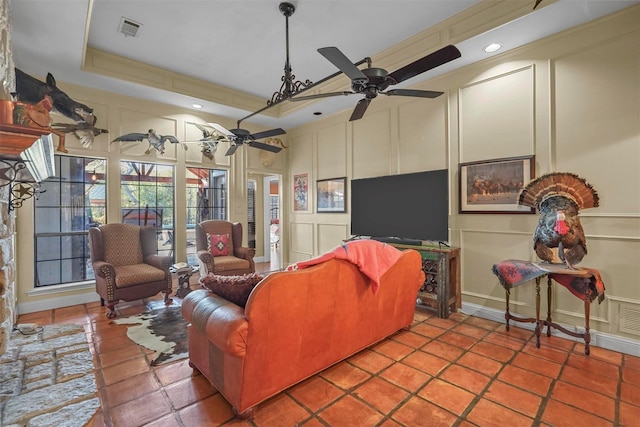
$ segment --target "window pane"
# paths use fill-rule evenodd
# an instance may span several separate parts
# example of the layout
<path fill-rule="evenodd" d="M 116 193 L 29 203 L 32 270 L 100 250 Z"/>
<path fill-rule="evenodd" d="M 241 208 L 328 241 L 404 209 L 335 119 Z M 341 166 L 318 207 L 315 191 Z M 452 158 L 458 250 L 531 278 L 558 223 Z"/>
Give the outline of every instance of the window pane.
<path fill-rule="evenodd" d="M 89 254 L 87 230 L 91 226 L 106 222 L 105 172 L 106 168 L 106 160 L 100 159 L 55 155 L 56 175 L 42 183 L 42 188 L 47 190 L 34 202 L 35 232 L 34 238 L 35 248 L 36 287 L 83 281 L 93 278 Z"/>

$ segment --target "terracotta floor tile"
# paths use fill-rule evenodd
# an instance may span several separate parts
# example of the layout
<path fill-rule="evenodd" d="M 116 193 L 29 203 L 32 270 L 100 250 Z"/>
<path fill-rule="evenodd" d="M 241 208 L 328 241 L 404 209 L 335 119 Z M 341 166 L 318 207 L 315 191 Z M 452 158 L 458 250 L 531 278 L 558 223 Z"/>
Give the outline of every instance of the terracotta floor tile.
<path fill-rule="evenodd" d="M 590 346 L 590 353 L 589 357 L 596 359 L 602 360 L 611 364 L 616 365 L 622 365 L 623 357 L 622 353 L 615 352 L 601 347 Z"/>
<path fill-rule="evenodd" d="M 633 369 L 640 370 L 640 357 L 632 356 L 633 355 L 624 354 L 623 357 L 623 366 L 627 368 L 631 368 Z"/>
<path fill-rule="evenodd" d="M 465 322 L 466 324 L 486 329 L 492 331 L 503 325 L 503 324 L 495 321 L 478 317 L 470 316 Z"/>
<path fill-rule="evenodd" d="M 469 421 L 483 427 L 502 427 L 507 426 L 511 427 L 524 426 L 533 426 L 533 419 L 527 417 L 519 413 L 491 401 L 482 398 L 470 411 L 466 418 Z"/>
<path fill-rule="evenodd" d="M 320 373 L 320 376 L 344 390 L 350 389 L 362 383 L 371 377 L 371 375 L 365 371 L 345 362 L 341 362 Z"/>
<path fill-rule="evenodd" d="M 562 365 L 549 361 L 541 361 L 540 359 L 528 354 L 517 353 L 511 363 L 513 366 L 517 366 L 522 368 L 554 379 L 558 377 L 562 368 Z"/>
<path fill-rule="evenodd" d="M 403 358 L 414 350 L 413 348 L 404 344 L 391 340 L 385 340 L 377 344 L 372 347 L 373 350 L 382 354 L 390 358 L 395 360 L 399 360 Z"/>
<path fill-rule="evenodd" d="M 321 422 L 316 418 L 312 418 L 300 424 L 299 425 L 299 426 L 310 427 L 324 427 L 324 424 Z"/>
<path fill-rule="evenodd" d="M 464 323 L 462 323 L 450 329 L 452 330 L 450 331 L 469 336 L 480 340 L 486 336 L 490 332 L 486 329 Z"/>
<path fill-rule="evenodd" d="M 387 419 L 382 422 L 382 423 L 377 426 L 379 427 L 402 427 L 401 425 L 392 419 Z"/>
<path fill-rule="evenodd" d="M 216 426 L 226 422 L 234 418 L 232 409 L 228 402 L 218 393 L 201 401 L 197 402 L 178 411 L 178 415 L 185 426 Z"/>
<path fill-rule="evenodd" d="M 111 416 L 114 426 L 141 426 L 158 419 L 171 412 L 171 408 L 169 404 L 165 399 L 162 391 L 157 391 L 115 407 L 111 408 Z"/>
<path fill-rule="evenodd" d="M 533 341 L 528 342 L 522 351 L 535 357 L 544 359 L 563 364 L 567 361 L 569 354 L 568 352 L 560 349 L 555 348 L 551 346 L 542 346 L 538 349 L 535 345 L 535 340 L 531 340 Z M 551 339 L 562 339 L 555 337 L 551 337 Z"/>
<path fill-rule="evenodd" d="M 486 376 L 462 366 L 454 364 L 447 368 L 444 372 L 439 375 L 439 378 L 449 382 L 473 393 L 478 394 L 486 387 L 490 380 L 490 378 Z"/>
<path fill-rule="evenodd" d="M 150 372 L 145 372 L 145 373 L 128 378 L 106 387 L 105 389 L 108 400 L 109 407 L 114 407 L 145 395 L 156 391 L 160 389 L 160 385 L 157 381 L 154 375 Z"/>
<path fill-rule="evenodd" d="M 484 356 L 471 352 L 467 352 L 460 357 L 456 362 L 458 364 L 472 369 L 490 377 L 493 377 L 503 366 L 503 364 L 499 362 Z"/>
<path fill-rule="evenodd" d="M 506 329 L 506 325 L 503 326 L 503 328 L 497 328 L 495 331 L 504 335 L 508 337 L 520 339 L 525 341 L 529 341 L 530 339 L 534 337 L 534 329 L 526 329 L 518 326 L 517 323 L 510 322 L 510 328 L 508 332 Z"/>
<path fill-rule="evenodd" d="M 393 359 L 373 351 L 369 349 L 365 349 L 348 359 L 348 361 L 361 369 L 374 374 L 379 372 L 390 365 L 395 362 Z"/>
<path fill-rule="evenodd" d="M 421 348 L 421 350 L 447 360 L 452 361 L 456 360 L 464 351 L 464 350 L 458 347 L 445 343 L 438 341 L 432 341 Z"/>
<path fill-rule="evenodd" d="M 189 378 L 195 375 L 201 375 L 198 371 L 190 367 L 188 359 L 184 359 L 174 363 L 167 364 L 154 368 L 154 372 L 160 383 L 164 386 L 175 383 L 184 379 Z"/>
<path fill-rule="evenodd" d="M 611 421 L 615 421 L 615 400 L 594 391 L 591 391 L 595 389 L 587 389 L 570 384 L 563 381 L 558 381 L 555 385 L 551 394 L 551 398 L 572 406 L 587 412 L 597 407 L 597 412 L 600 417 L 605 418 Z"/>
<path fill-rule="evenodd" d="M 622 370 L 622 380 L 625 382 L 635 385 L 640 385 L 640 370 L 638 370 L 628 367 L 624 367 L 623 365 Z"/>
<path fill-rule="evenodd" d="M 461 415 L 475 397 L 476 395 L 468 391 L 462 389 L 450 383 L 438 379 L 434 379 L 428 383 L 425 387 L 418 392 L 418 396 L 443 408 L 457 415 Z"/>
<path fill-rule="evenodd" d="M 402 362 L 432 376 L 435 376 L 445 368 L 450 362 L 431 354 L 421 351 L 416 351 L 405 358 Z"/>
<path fill-rule="evenodd" d="M 635 427 L 640 426 L 640 407 L 633 405 L 631 405 L 625 402 L 620 402 L 619 409 L 619 424 L 623 426 Z"/>
<path fill-rule="evenodd" d="M 122 346 L 107 352 L 100 352 L 99 355 L 100 362 L 102 367 L 105 368 L 112 365 L 120 363 L 129 359 L 133 359 L 140 356 L 144 355 L 144 354 L 140 346 L 134 343 L 130 343 L 132 344 Z"/>
<path fill-rule="evenodd" d="M 498 376 L 498 379 L 506 383 L 517 387 L 521 389 L 530 391 L 540 396 L 546 396 L 552 383 L 551 379 L 547 377 L 515 366 L 506 365 Z"/>
<path fill-rule="evenodd" d="M 411 331 L 430 338 L 435 338 L 441 335 L 446 332 L 446 330 L 431 324 L 426 323 L 422 323 L 411 327 Z"/>
<path fill-rule="evenodd" d="M 494 381 L 489 387 L 482 397 L 500 404 L 506 407 L 521 413 L 531 418 L 535 418 L 542 402 L 542 398 L 499 381 Z"/>
<path fill-rule="evenodd" d="M 102 370 L 104 382 L 107 386 L 131 377 L 151 371 L 148 362 L 144 356 L 140 356 L 132 359 L 129 359 L 121 363 L 107 367 Z"/>
<path fill-rule="evenodd" d="M 427 313 L 419 309 L 416 309 L 414 313 L 414 321 L 418 322 L 422 322 L 429 319 L 433 317 L 433 315 L 429 313 Z"/>
<path fill-rule="evenodd" d="M 567 339 L 559 336 L 546 337 L 546 328 L 544 328 L 541 335 L 540 343 L 541 347 L 548 347 L 569 352 L 574 351 L 577 343 L 576 341 Z M 581 354 L 583 354 L 584 347 L 580 351 Z"/>
<path fill-rule="evenodd" d="M 565 366 L 559 378 L 561 380 L 586 389 L 597 391 L 597 392 L 606 396 L 615 398 L 618 393 L 618 381 L 610 378 L 599 375 L 599 372 L 587 371 L 570 366 Z"/>
<path fill-rule="evenodd" d="M 353 395 L 358 397 L 383 413 L 388 413 L 409 395 L 409 392 L 378 377 L 373 377 L 353 391 Z"/>
<path fill-rule="evenodd" d="M 409 391 L 413 391 L 417 390 L 425 384 L 431 377 L 431 376 L 405 364 L 401 363 L 395 363 L 380 373 L 379 376 L 391 382 L 392 383 Z"/>
<path fill-rule="evenodd" d="M 618 382 L 620 375 L 620 363 L 612 363 L 587 356 L 576 352 L 570 354 L 566 364 L 586 372 L 591 372 L 596 374 L 599 376 L 603 376 Z"/>
<path fill-rule="evenodd" d="M 310 417 L 310 413 L 295 402 L 292 398 L 285 394 L 281 393 L 259 405 L 252 423 L 259 427 L 285 427 L 294 426 Z M 185 423 L 185 426 L 189 425 Z"/>
<path fill-rule="evenodd" d="M 440 318 L 434 316 L 434 317 L 431 318 L 426 322 L 434 326 L 436 326 L 443 329 L 447 329 L 447 330 L 459 324 L 459 321 L 454 319 L 452 315 L 448 319 Z"/>
<path fill-rule="evenodd" d="M 620 396 L 621 400 L 634 405 L 640 406 L 640 386 L 633 385 L 628 383 L 622 382 L 621 385 Z"/>
<path fill-rule="evenodd" d="M 601 427 L 611 427 L 613 423 L 592 414 L 554 400 L 550 399 L 547 404 L 542 415 L 541 420 L 551 426 L 558 427 L 574 427 L 578 426 Z"/>
<path fill-rule="evenodd" d="M 520 351 L 526 345 L 527 341 L 519 337 L 508 336 L 503 333 L 497 332 L 494 331 L 488 335 L 484 338 L 483 342 L 490 343 L 516 351 Z"/>
<path fill-rule="evenodd" d="M 392 339 L 406 345 L 416 349 L 421 347 L 431 340 L 429 338 L 414 332 L 410 331 L 402 331 L 402 332 L 395 334 Z"/>
<path fill-rule="evenodd" d="M 472 347 L 477 343 L 480 339 L 461 334 L 451 331 L 449 331 L 438 338 L 441 341 L 464 349 L 468 349 Z"/>
<path fill-rule="evenodd" d="M 172 404 L 175 409 L 179 409 L 204 399 L 218 392 L 203 375 L 199 375 L 168 385 L 164 389 Z"/>
<path fill-rule="evenodd" d="M 501 362 L 506 362 L 510 360 L 514 355 L 515 351 L 509 348 L 503 347 L 503 346 L 483 341 L 478 343 L 470 349 L 473 352 L 482 355 Z"/>
<path fill-rule="evenodd" d="M 37 312 L 21 314 L 18 317 L 18 324 L 23 323 L 35 323 L 39 325 L 48 325 L 53 323 L 53 310 L 47 310 L 45 311 Z"/>
<path fill-rule="evenodd" d="M 342 390 L 319 376 L 315 376 L 289 389 L 288 393 L 292 398 L 311 410 L 311 412 L 315 412 L 337 399 L 344 394 Z"/>
<path fill-rule="evenodd" d="M 383 419 L 383 415 L 374 409 L 353 397 L 348 394 L 334 403 L 326 409 L 319 413 L 319 417 L 331 426 L 374 426 Z M 289 426 L 294 424 L 288 424 Z"/>
<path fill-rule="evenodd" d="M 455 415 L 419 397 L 412 397 L 397 410 L 392 416 L 393 419 L 405 426 L 418 427 L 449 427 L 453 426 L 457 419 Z"/>

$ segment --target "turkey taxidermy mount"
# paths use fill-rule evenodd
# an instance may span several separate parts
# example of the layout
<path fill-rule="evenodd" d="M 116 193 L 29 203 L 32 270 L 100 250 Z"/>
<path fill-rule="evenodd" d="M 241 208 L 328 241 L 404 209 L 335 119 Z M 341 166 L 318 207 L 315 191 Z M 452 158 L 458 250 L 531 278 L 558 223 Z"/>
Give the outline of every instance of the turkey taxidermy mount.
<path fill-rule="evenodd" d="M 580 210 L 599 206 L 599 196 L 593 187 L 583 179 L 574 174 L 566 172 L 553 172 L 542 176 L 530 182 L 519 194 L 518 204 L 535 208 L 539 210 L 540 214 L 539 222 L 535 230 L 533 238 L 533 246 L 536 253 L 541 260 L 552 263 L 565 263 L 569 269 L 574 269 L 574 265 L 579 263 L 587 253 L 586 238 L 579 217 Z"/>

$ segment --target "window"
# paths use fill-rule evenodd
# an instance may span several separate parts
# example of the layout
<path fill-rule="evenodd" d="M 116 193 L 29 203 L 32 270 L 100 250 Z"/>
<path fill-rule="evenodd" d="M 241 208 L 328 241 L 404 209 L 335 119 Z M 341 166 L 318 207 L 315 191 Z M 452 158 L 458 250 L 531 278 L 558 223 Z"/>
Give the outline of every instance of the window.
<path fill-rule="evenodd" d="M 192 265 L 198 265 L 195 244 L 195 225 L 201 221 L 214 219 L 227 220 L 227 170 L 188 167 L 186 173 L 186 206 L 187 240 L 186 244 L 187 248 L 187 262 Z"/>
<path fill-rule="evenodd" d="M 54 159 L 56 175 L 42 182 L 41 187 L 42 192 L 34 202 L 35 234 L 35 286 L 39 287 L 87 281 L 94 278 L 90 261 L 87 230 L 90 226 L 106 223 L 105 170 L 106 161 L 101 159 L 55 155 Z"/>
<path fill-rule="evenodd" d="M 157 229 L 158 243 L 158 255 L 173 255 L 174 247 L 173 233 L 174 229 L 174 166 L 128 161 L 120 161 L 121 183 L 121 208 L 122 222 L 145 226 L 152 226 Z"/>

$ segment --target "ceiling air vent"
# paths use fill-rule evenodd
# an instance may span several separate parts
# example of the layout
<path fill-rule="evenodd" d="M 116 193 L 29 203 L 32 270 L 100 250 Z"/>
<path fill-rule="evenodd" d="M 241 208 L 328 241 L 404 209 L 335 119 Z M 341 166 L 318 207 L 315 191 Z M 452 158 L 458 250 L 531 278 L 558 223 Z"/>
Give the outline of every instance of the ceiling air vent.
<path fill-rule="evenodd" d="M 139 23 L 127 18 L 122 17 L 119 28 L 119 31 L 126 36 L 135 37 L 137 34 L 142 24 Z"/>

